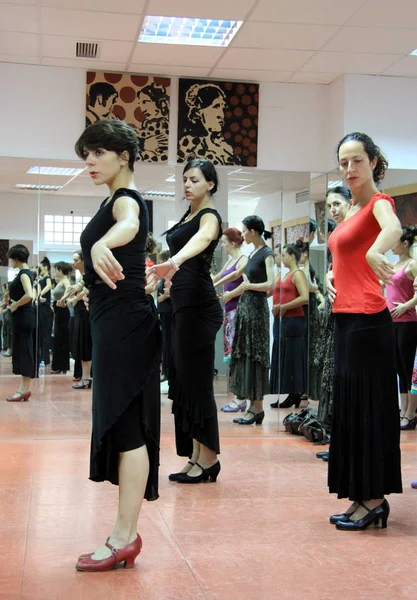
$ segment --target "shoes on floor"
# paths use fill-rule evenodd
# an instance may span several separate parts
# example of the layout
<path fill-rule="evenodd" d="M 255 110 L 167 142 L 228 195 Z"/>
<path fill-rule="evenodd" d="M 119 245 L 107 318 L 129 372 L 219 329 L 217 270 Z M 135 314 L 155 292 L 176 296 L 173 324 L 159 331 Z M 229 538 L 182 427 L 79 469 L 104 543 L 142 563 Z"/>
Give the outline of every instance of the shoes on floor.
<path fill-rule="evenodd" d="M 247 425 L 251 425 L 255 423 L 257 424 L 255 425 L 261 425 L 264 419 L 265 415 L 264 411 L 258 412 L 260 413 L 255 413 L 252 411 L 248 410 L 247 413 L 249 413 L 253 415 L 254 416 L 248 419 L 241 418 L 243 417 L 233 419 L 233 422 L 238 424 Z"/>
<path fill-rule="evenodd" d="M 31 392 L 29 390 L 28 392 L 22 393 L 20 395 L 7 398 L 6 399 L 7 402 L 23 402 L 28 401 L 31 396 Z"/>
<path fill-rule="evenodd" d="M 92 385 L 92 379 L 88 379 L 86 380 L 82 380 L 72 386 L 73 389 L 90 389 Z"/>
<path fill-rule="evenodd" d="M 222 407 L 221 406 L 221 411 L 229 413 L 240 412 L 238 411 L 244 412 L 246 409 L 247 404 L 246 400 L 239 402 L 238 401 L 234 399 L 229 404 Z"/>
<path fill-rule="evenodd" d="M 293 406 L 297 408 L 299 408 L 301 401 L 301 395 L 299 394 L 289 394 L 285 400 L 279 404 L 279 408 L 289 408 Z"/>
<path fill-rule="evenodd" d="M 178 477 L 181 475 L 184 475 L 185 473 L 180 472 L 178 473 L 173 473 L 169 475 L 169 480 L 172 481 L 178 481 Z M 192 466 L 190 467 L 193 467 L 195 463 L 188 461 L 188 464 Z"/>
<path fill-rule="evenodd" d="M 384 498 L 384 501 L 374 509 L 370 509 L 362 502 L 360 502 L 360 506 L 366 509 L 368 512 L 365 516 L 358 520 L 352 520 L 352 518 L 345 520 L 336 522 L 336 529 L 343 531 L 362 531 L 366 529 L 372 524 L 376 527 L 382 528 L 386 528 L 388 519 L 390 512 L 390 508 L 388 502 Z"/>
<path fill-rule="evenodd" d="M 400 428 L 402 431 L 409 430 L 415 430 L 417 425 L 417 417 L 415 417 L 412 419 L 411 420 L 406 417 L 403 417 L 403 419 L 407 420 L 407 422 L 405 425 L 401 425 Z"/>
<path fill-rule="evenodd" d="M 93 553 L 80 556 L 76 565 L 77 571 L 100 572 L 109 571 L 118 567 L 118 565 L 123 564 L 124 568 L 133 568 L 136 557 L 140 554 L 142 546 L 142 540 L 138 533 L 136 540 L 135 541 L 123 548 L 118 549 L 111 545 L 108 537 L 105 544 L 112 552 L 111 556 L 105 559 L 99 560 L 92 559 Z"/>
<path fill-rule="evenodd" d="M 215 464 L 210 467 L 206 468 L 202 467 L 198 462 L 196 464 L 202 471 L 200 475 L 196 476 L 191 476 L 187 473 L 178 474 L 176 481 L 182 484 L 197 484 L 203 482 L 216 482 L 221 469 L 221 466 L 218 460 Z"/>
<path fill-rule="evenodd" d="M 417 489 L 417 479 L 416 481 L 412 481 L 411 483 L 411 487 L 414 489 Z"/>

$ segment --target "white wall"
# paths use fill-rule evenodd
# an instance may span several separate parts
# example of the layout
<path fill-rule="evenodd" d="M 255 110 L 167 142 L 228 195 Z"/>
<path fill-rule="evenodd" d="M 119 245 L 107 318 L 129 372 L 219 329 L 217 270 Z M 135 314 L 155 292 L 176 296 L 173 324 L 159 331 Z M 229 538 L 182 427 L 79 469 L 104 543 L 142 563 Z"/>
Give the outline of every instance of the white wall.
<path fill-rule="evenodd" d="M 0 79 L 4 92 L 0 96 L 0 122 L 2 134 L 0 140 L 0 156 L 20 156 L 36 158 L 75 159 L 73 145 L 84 126 L 85 72 L 77 69 L 3 63 L 0 66 Z M 308 170 L 326 171 L 328 166 L 328 138 L 326 130 L 328 86 L 262 83 L 260 89 L 259 146 L 258 167 L 262 169 L 303 171 Z M 172 92 L 171 101 L 172 115 L 169 157 L 171 163 L 175 163 L 176 150 L 177 78 L 172 78 Z"/>
<path fill-rule="evenodd" d="M 363 131 L 372 137 L 386 155 L 392 168 L 401 169 L 415 169 L 417 165 L 417 112 L 416 108 L 417 92 L 417 78 L 374 77 L 359 75 L 348 75 L 345 79 L 345 112 L 344 123 L 345 133 L 352 131 Z"/>

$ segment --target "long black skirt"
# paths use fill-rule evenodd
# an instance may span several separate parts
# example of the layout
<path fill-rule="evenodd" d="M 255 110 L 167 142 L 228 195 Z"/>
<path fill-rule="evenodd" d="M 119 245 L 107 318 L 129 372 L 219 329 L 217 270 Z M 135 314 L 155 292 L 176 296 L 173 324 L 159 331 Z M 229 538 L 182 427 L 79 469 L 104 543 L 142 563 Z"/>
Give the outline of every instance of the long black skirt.
<path fill-rule="evenodd" d="M 270 327 L 269 320 L 270 314 L 265 294 L 245 291 L 240 298 L 237 309 L 235 328 L 230 366 L 231 390 L 239 400 L 247 399 L 251 401 L 263 400 L 264 395 L 269 394 L 270 344 Z"/>
<path fill-rule="evenodd" d="M 20 375 L 30 378 L 35 378 L 34 343 L 34 337 L 36 317 L 34 308 L 32 306 L 19 309 L 12 313 L 12 367 L 14 375 Z"/>
<path fill-rule="evenodd" d="M 73 356 L 76 362 L 85 361 L 92 361 L 92 343 L 90 321 L 89 311 L 87 310 L 83 301 L 79 301 L 74 308 L 74 319 L 73 342 Z"/>
<path fill-rule="evenodd" d="M 146 500 L 156 500 L 158 496 L 158 481 L 160 426 L 160 382 L 159 373 L 161 338 L 160 325 L 152 298 L 145 296 L 144 291 L 129 281 L 120 281 L 115 291 L 104 284 L 94 285 L 90 290 L 90 318 L 93 347 L 94 382 L 93 389 L 93 415 L 90 466 L 90 479 L 97 482 L 107 480 L 118 486 L 119 481 L 119 453 L 136 449 L 146 444 L 149 460 L 149 473 L 145 494 Z"/>
<path fill-rule="evenodd" d="M 213 385 L 216 336 L 223 322 L 223 312 L 217 299 L 213 302 L 178 309 L 173 315 L 172 340 L 172 351 L 174 362 L 174 377 L 169 390 L 169 396 L 173 401 L 172 411 L 174 415 L 177 455 L 191 457 L 193 449 L 193 438 L 219 455 L 220 449 L 217 410 Z"/>
<path fill-rule="evenodd" d="M 269 390 L 270 394 L 278 394 L 279 392 L 280 359 L 280 336 L 281 322 L 280 317 L 274 317 L 273 328 L 273 344 L 271 358 L 270 383 L 270 388 Z"/>
<path fill-rule="evenodd" d="M 69 325 L 70 315 L 68 307 L 59 307 L 54 301 L 54 311 L 55 317 L 54 330 L 53 351 L 52 366 L 51 364 L 52 371 L 69 371 L 70 365 L 70 354 Z"/>
<path fill-rule="evenodd" d="M 394 328 L 396 339 L 397 370 L 399 381 L 400 393 L 409 393 L 411 389 L 413 368 L 414 368 L 414 359 L 416 354 L 417 338 L 417 322 L 394 322 Z"/>
<path fill-rule="evenodd" d="M 307 358 L 305 340 L 305 334 L 307 327 L 307 322 L 304 316 L 298 317 L 283 317 L 281 325 L 281 337 L 282 343 L 280 373 L 280 393 L 285 394 L 296 393 L 301 394 L 307 390 Z"/>
<path fill-rule="evenodd" d="M 162 328 L 162 374 L 168 381 L 172 378 L 173 374 L 172 341 L 172 311 L 160 313 L 160 317 Z"/>
<path fill-rule="evenodd" d="M 363 501 L 382 498 L 389 493 L 402 493 L 400 446 L 400 432 L 394 327 L 388 309 L 376 314 L 335 314 L 335 383 L 329 465 L 328 482 L 330 493 L 337 493 L 339 498 L 348 498 L 352 501 Z"/>
<path fill-rule="evenodd" d="M 43 361 L 45 365 L 50 365 L 50 352 L 52 341 L 52 337 L 53 319 L 54 317 L 52 309 L 49 303 L 38 303 L 38 322 L 39 326 L 38 339 L 38 361 L 39 363 Z"/>

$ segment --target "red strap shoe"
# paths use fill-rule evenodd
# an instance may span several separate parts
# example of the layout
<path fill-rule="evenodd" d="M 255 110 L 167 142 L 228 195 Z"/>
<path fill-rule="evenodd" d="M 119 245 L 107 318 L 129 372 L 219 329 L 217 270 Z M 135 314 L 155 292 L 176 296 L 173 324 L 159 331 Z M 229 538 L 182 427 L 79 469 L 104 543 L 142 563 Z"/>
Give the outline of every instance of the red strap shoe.
<path fill-rule="evenodd" d="M 76 565 L 76 569 L 79 571 L 92 572 L 102 572 L 111 570 L 116 568 L 118 565 L 123 563 L 124 568 L 133 568 L 136 557 L 140 554 L 142 546 L 142 541 L 140 535 L 138 534 L 136 539 L 130 544 L 123 548 L 117 549 L 109 543 L 109 539 L 108 537 L 105 544 L 112 552 L 111 556 L 105 559 L 99 560 L 92 559 L 93 553 L 82 555 L 80 556 Z"/>
<path fill-rule="evenodd" d="M 28 401 L 31 395 L 31 392 L 29 391 L 27 392 L 26 392 L 17 396 L 13 396 L 9 398 L 6 398 L 6 401 L 11 402 L 21 402 Z"/>

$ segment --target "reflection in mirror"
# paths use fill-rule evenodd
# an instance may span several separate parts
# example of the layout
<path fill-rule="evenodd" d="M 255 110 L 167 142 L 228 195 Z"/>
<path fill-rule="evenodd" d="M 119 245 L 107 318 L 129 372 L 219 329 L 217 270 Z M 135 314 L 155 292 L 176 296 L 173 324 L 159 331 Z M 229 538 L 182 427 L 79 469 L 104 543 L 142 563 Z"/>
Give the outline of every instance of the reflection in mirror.
<path fill-rule="evenodd" d="M 0 375 L 4 378 L 2 382 L 3 397 L 13 401 L 28 401 L 33 390 L 33 379 L 36 374 L 37 350 L 36 305 L 34 301 L 34 294 L 37 259 L 37 232 L 36 221 L 38 198 L 38 173 L 27 174 L 31 165 L 30 160 L 4 157 L 0 159 L 1 182 L 0 187 L 0 208 L 2 216 L 0 222 L 0 344 L 1 351 L 0 362 Z M 30 188 L 24 189 L 28 183 Z"/>
<path fill-rule="evenodd" d="M 306 259 L 308 255 L 309 225 L 309 191 L 310 173 L 291 173 L 283 173 L 283 203 L 281 233 L 281 266 L 279 292 L 279 328 L 276 322 L 276 328 L 279 338 L 279 343 L 278 416 L 280 436 L 285 431 L 283 422 L 287 416 L 306 402 L 308 387 L 308 321 L 307 317 L 308 287 L 304 269 Z"/>

